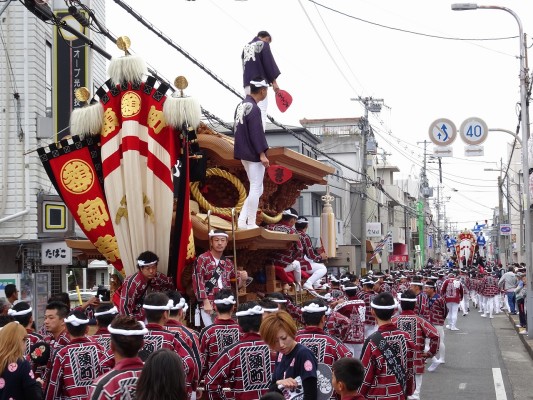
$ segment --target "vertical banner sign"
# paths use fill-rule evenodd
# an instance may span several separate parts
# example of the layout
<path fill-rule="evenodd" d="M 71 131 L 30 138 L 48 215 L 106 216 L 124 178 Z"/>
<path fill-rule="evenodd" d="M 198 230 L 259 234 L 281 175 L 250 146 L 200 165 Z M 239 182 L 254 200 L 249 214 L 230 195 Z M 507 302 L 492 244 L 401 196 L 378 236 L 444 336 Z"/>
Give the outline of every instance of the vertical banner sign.
<path fill-rule="evenodd" d="M 80 107 L 79 101 L 75 98 L 74 93 L 75 89 L 85 86 L 89 88 L 88 81 L 88 70 L 89 48 L 79 39 L 70 33 L 55 27 L 54 34 L 53 89 L 54 96 L 53 105 L 54 130 L 56 133 L 56 142 L 70 135 L 69 123 L 70 119 L 70 115 L 73 109 Z M 72 27 L 86 35 L 88 30 L 81 25 L 69 14 L 67 10 L 56 11 L 56 16 Z"/>

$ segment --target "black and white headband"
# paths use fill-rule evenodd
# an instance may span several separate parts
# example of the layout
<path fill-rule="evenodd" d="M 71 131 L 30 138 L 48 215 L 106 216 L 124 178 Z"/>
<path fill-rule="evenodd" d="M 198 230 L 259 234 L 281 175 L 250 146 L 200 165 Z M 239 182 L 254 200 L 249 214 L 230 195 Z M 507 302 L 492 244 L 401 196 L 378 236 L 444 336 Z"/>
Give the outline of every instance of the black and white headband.
<path fill-rule="evenodd" d="M 32 308 L 31 307 L 25 310 L 17 311 L 16 311 L 12 309 L 9 309 L 7 313 L 9 317 L 10 316 L 14 316 L 12 317 L 18 316 L 22 316 L 32 312 Z"/>
<path fill-rule="evenodd" d="M 142 328 L 139 330 L 129 330 L 113 328 L 112 325 L 108 326 L 108 331 L 112 334 L 127 336 L 142 336 L 148 333 L 148 329 L 146 329 L 145 324 L 141 321 L 139 321 L 139 325 L 140 324 Z"/>
<path fill-rule="evenodd" d="M 208 235 L 210 237 L 208 238 L 215 237 L 224 237 L 228 238 L 229 237 L 227 233 L 223 232 L 216 232 L 213 230 L 211 230 Z"/>
<path fill-rule="evenodd" d="M 301 217 L 297 219 L 296 223 L 301 224 L 308 224 L 309 221 L 304 217 Z"/>
<path fill-rule="evenodd" d="M 417 298 L 403 298 L 401 293 L 399 294 L 398 295 L 398 299 L 401 301 L 412 302 L 416 302 L 417 300 Z"/>
<path fill-rule="evenodd" d="M 170 308 L 170 310 L 174 310 L 173 311 L 182 309 L 185 307 L 186 303 L 186 302 L 185 298 L 182 297 L 178 303 L 174 303 L 172 300 L 173 304 Z"/>
<path fill-rule="evenodd" d="M 327 311 L 329 307 L 325 306 L 319 306 L 319 305 L 315 303 L 312 303 L 306 306 L 301 309 L 302 312 L 312 313 L 316 313 L 325 312 Z"/>
<path fill-rule="evenodd" d="M 287 303 L 287 300 L 285 299 L 279 299 L 273 298 L 269 298 L 269 300 L 271 300 L 276 303 Z"/>
<path fill-rule="evenodd" d="M 394 304 L 392 305 L 377 305 L 373 302 L 370 304 L 372 308 L 377 309 L 394 309 L 398 308 L 398 303 L 396 299 L 394 299 Z"/>
<path fill-rule="evenodd" d="M 279 308 L 263 308 L 263 311 L 266 312 L 272 313 L 280 311 L 279 310 Z"/>
<path fill-rule="evenodd" d="M 358 287 L 356 286 L 350 286 L 346 287 L 348 286 L 341 285 L 341 289 L 346 292 L 347 291 L 353 291 L 358 290 Z"/>
<path fill-rule="evenodd" d="M 251 80 L 250 83 L 250 84 L 255 86 L 258 87 L 267 87 L 269 86 L 267 82 L 263 79 L 262 81 L 255 81 Z"/>
<path fill-rule="evenodd" d="M 168 305 L 162 305 L 160 306 L 143 304 L 143 308 L 145 309 L 154 310 L 165 310 L 167 311 L 174 307 L 174 303 L 173 300 L 169 300 L 167 304 Z"/>
<path fill-rule="evenodd" d="M 233 295 L 230 295 L 229 297 L 221 299 L 218 299 L 214 300 L 214 303 L 217 304 L 231 305 L 236 304 L 236 303 L 235 299 Z"/>
<path fill-rule="evenodd" d="M 141 267 L 144 267 L 153 265 L 158 263 L 158 261 L 147 262 L 142 260 L 137 260 L 137 265 Z"/>
<path fill-rule="evenodd" d="M 258 305 L 255 306 L 247 310 L 239 311 L 236 314 L 237 317 L 248 316 L 256 315 L 260 315 L 264 313 L 264 311 L 262 307 Z"/>
<path fill-rule="evenodd" d="M 116 306 L 114 306 L 114 307 L 108 310 L 100 312 L 95 312 L 94 315 L 96 317 L 104 315 L 113 314 L 118 314 L 118 310 Z"/>
<path fill-rule="evenodd" d="M 298 218 L 298 215 L 293 213 L 290 209 L 287 209 L 282 212 L 282 215 L 286 215 L 291 216 L 297 218 Z"/>
<path fill-rule="evenodd" d="M 87 324 L 89 323 L 89 319 L 80 319 L 75 316 L 73 314 L 69 316 L 63 321 L 66 323 L 68 323 L 74 326 L 78 326 L 82 325 Z"/>

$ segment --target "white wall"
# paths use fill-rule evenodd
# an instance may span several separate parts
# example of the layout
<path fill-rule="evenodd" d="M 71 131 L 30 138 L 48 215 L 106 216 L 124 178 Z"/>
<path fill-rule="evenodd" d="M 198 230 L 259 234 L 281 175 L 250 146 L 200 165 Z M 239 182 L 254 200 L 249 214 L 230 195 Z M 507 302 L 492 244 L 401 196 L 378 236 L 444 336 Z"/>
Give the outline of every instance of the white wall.
<path fill-rule="evenodd" d="M 52 28 L 32 15 L 18 2 L 11 2 L 0 18 L 0 28 L 3 39 L 0 43 L 0 220 L 25 209 L 25 189 L 29 189 L 29 213 L 0 224 L 0 241 L 19 239 L 37 240 L 37 194 L 41 191 L 47 194 L 56 193 L 35 151 L 24 157 L 25 148 L 34 149 L 50 144 L 52 140 L 40 140 L 36 138 L 36 125 L 37 117 L 45 117 L 45 102 L 46 42 L 53 43 Z M 94 57 L 95 65 L 94 79 L 102 84 L 105 79 L 105 62 L 102 56 Z M 96 0 L 90 4 L 103 17 L 105 0 Z M 20 99 L 20 107 L 18 116 L 13 92 L 18 92 Z M 19 125 L 27 137 L 27 144 L 18 138 Z M 25 167 L 29 170 L 29 186 L 25 188 Z M 93 39 L 101 45 L 105 44 L 104 39 L 101 35 Z"/>

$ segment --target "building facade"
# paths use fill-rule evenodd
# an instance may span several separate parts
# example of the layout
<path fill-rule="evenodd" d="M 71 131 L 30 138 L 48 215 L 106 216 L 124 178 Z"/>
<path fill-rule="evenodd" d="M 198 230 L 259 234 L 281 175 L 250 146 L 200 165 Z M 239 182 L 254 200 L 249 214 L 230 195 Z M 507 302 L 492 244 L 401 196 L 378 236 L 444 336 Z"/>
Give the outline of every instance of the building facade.
<path fill-rule="evenodd" d="M 2 151 L 0 169 L 0 274 L 18 274 L 19 278 L 30 279 L 33 273 L 49 272 L 51 277 L 50 286 L 52 293 L 66 290 L 65 268 L 72 262 L 65 252 L 64 237 L 75 237 L 78 233 L 73 221 L 46 174 L 35 149 L 54 143 L 59 131 L 68 136 L 68 126 L 58 126 L 57 120 L 68 121 L 70 111 L 65 111 L 72 100 L 74 87 L 66 90 L 68 100 L 58 95 L 58 87 L 65 86 L 66 77 L 60 73 L 59 65 L 76 65 L 72 58 L 86 53 L 86 58 L 78 70 L 72 69 L 72 82 L 76 81 L 76 74 L 86 74 L 85 84 L 92 92 L 97 83 L 104 83 L 106 74 L 105 69 L 106 61 L 103 57 L 85 48 L 61 53 L 60 48 L 71 49 L 73 39 L 64 32 L 58 32 L 55 27 L 43 21 L 30 12 L 19 2 L 4 2 L 0 7 L 0 26 L 2 37 L 0 56 L 1 91 L 0 100 L 1 119 L 0 144 Z M 101 18 L 105 18 L 105 0 L 93 0 L 85 3 Z M 65 3 L 61 1 L 49 3 L 58 16 L 67 13 Z M 101 34 L 90 38 L 101 47 L 105 47 L 105 39 Z M 36 7 L 44 7 L 48 13 L 48 5 L 37 3 Z M 77 25 L 70 20 L 72 27 Z"/>

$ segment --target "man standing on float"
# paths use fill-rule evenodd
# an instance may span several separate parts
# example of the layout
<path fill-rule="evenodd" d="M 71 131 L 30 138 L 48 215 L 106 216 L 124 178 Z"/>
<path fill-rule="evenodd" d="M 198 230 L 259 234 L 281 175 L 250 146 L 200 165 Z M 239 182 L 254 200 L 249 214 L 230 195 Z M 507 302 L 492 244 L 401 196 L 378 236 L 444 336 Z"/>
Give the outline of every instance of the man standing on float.
<path fill-rule="evenodd" d="M 247 174 L 250 185 L 248 195 L 240 212 L 238 220 L 238 229 L 253 229 L 258 227 L 256 224 L 256 216 L 260 198 L 263 192 L 263 182 L 265 169 L 269 167 L 269 161 L 266 155 L 268 147 L 263 126 L 261 120 L 261 111 L 256 104 L 267 97 L 268 83 L 261 77 L 257 77 L 250 81 L 250 88 L 251 92 L 238 106 L 235 113 L 234 133 L 235 137 L 234 152 L 234 158 L 241 161 Z"/>
<path fill-rule="evenodd" d="M 242 54 L 243 78 L 243 83 L 245 94 L 248 95 L 251 93 L 251 81 L 255 81 L 257 76 L 262 76 L 268 85 L 271 84 L 275 93 L 280 89 L 276 80 L 281 73 L 276 63 L 270 48 L 270 44 L 272 40 L 271 35 L 266 31 L 260 31 L 255 38 L 244 46 Z M 264 131 L 266 128 L 267 112 L 268 100 L 266 96 L 265 98 L 258 102 L 258 106 L 261 111 L 261 119 Z"/>

